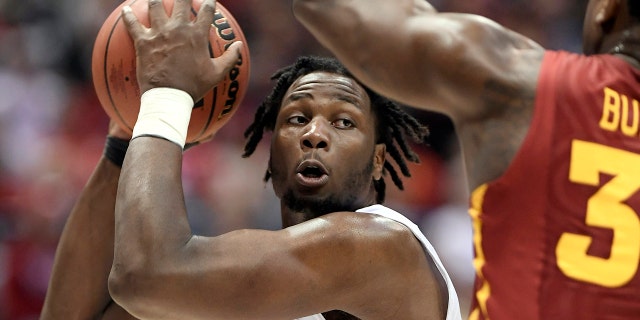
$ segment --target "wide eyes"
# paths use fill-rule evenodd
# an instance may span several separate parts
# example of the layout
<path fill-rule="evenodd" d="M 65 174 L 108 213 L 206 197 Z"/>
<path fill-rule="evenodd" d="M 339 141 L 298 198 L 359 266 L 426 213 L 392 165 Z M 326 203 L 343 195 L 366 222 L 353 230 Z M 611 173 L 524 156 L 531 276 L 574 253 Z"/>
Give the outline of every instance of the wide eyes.
<path fill-rule="evenodd" d="M 330 124 L 334 127 L 340 129 L 347 129 L 355 127 L 355 125 L 353 121 L 349 119 L 345 118 L 340 118 L 335 120 Z M 293 115 L 288 118 L 287 121 L 289 124 L 298 125 L 303 125 L 308 124 L 310 120 L 304 116 L 302 115 Z"/>

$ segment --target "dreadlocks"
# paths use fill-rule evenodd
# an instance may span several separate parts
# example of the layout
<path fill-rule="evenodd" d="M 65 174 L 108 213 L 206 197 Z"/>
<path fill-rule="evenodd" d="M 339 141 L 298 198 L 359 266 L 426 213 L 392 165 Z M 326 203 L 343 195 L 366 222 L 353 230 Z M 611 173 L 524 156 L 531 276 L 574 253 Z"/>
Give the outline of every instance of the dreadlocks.
<path fill-rule="evenodd" d="M 293 82 L 304 75 L 314 72 L 321 71 L 333 73 L 356 79 L 337 59 L 314 56 L 305 56 L 299 58 L 294 64 L 279 70 L 270 78 L 277 81 L 272 91 L 260 105 L 255 115 L 254 121 L 246 130 L 244 135 L 247 140 L 245 145 L 243 157 L 248 157 L 254 152 L 265 131 L 273 131 L 282 100 L 286 92 Z M 417 143 L 423 143 L 429 133 L 428 129 L 407 113 L 397 104 L 379 95 L 359 82 L 370 98 L 372 109 L 377 118 L 376 135 L 377 143 L 384 143 L 389 154 L 395 162 L 404 176 L 410 177 L 410 173 L 404 158 L 415 163 L 419 163 L 419 158 L 413 151 L 406 140 L 407 136 Z M 402 191 L 403 185 L 402 181 L 393 165 L 385 159 L 383 174 L 389 173 L 393 182 Z M 385 185 L 384 178 L 374 182 L 378 203 L 383 203 L 385 196 Z M 264 178 L 265 183 L 271 177 L 268 170 Z"/>

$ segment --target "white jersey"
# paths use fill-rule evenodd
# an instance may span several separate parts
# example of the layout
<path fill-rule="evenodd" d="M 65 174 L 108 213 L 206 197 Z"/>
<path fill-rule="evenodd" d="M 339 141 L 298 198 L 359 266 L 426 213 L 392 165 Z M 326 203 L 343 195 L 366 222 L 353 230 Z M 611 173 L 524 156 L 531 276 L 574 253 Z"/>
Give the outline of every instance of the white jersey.
<path fill-rule="evenodd" d="M 305 317 L 296 319 L 297 320 L 325 320 L 325 318 L 320 314 L 316 314 L 314 315 Z"/>
<path fill-rule="evenodd" d="M 430 243 L 416 224 L 401 214 L 384 206 L 377 204 L 357 210 L 356 212 L 366 213 L 379 215 L 398 222 L 409 228 L 422 245 L 424 250 L 433 260 L 446 283 L 448 292 L 448 305 L 447 309 L 446 320 L 461 320 L 461 315 L 458 297 L 456 291 L 450 278 L 432 245 Z M 325 318 L 320 314 L 313 315 L 297 319 L 295 320 L 325 320 Z"/>

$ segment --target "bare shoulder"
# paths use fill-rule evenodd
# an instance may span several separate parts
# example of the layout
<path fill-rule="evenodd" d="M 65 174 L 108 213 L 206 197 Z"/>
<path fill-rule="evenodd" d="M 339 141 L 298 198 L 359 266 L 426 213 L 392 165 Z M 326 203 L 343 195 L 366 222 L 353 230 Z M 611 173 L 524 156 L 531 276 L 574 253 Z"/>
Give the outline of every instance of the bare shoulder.
<path fill-rule="evenodd" d="M 350 236 L 355 240 L 362 238 L 370 241 L 375 239 L 382 240 L 386 242 L 391 241 L 392 243 L 396 241 L 403 243 L 407 241 L 418 243 L 410 229 L 403 224 L 391 219 L 375 214 L 352 212 L 337 212 L 328 215 L 322 218 L 334 225 L 336 232 L 343 234 L 346 229 L 352 232 Z"/>
<path fill-rule="evenodd" d="M 331 213 L 323 218 L 336 225 L 336 233 L 340 242 L 335 248 L 340 252 L 346 245 L 360 252 L 355 261 L 358 268 L 368 280 L 365 285 L 361 286 L 358 294 L 350 297 L 357 299 L 353 304 L 357 306 L 365 302 L 370 303 L 364 310 L 354 309 L 363 318 L 380 318 L 381 314 L 393 312 L 385 316 L 397 319 L 435 319 L 447 313 L 448 292 L 444 281 L 430 255 L 425 252 L 421 244 L 410 229 L 400 222 L 375 214 L 347 212 Z M 375 307 L 370 304 L 371 298 L 375 298 L 377 302 Z"/>
<path fill-rule="evenodd" d="M 431 256 L 425 252 L 421 243 L 413 232 L 405 225 L 395 220 L 380 215 L 374 214 L 347 212 L 330 214 L 326 218 L 336 224 L 336 237 L 342 244 L 349 243 L 362 253 L 360 262 L 367 265 L 373 273 L 385 274 L 388 279 L 406 284 L 416 277 L 422 278 L 426 275 L 430 279 L 442 280 L 440 275 Z M 370 262 L 375 261 L 375 265 Z"/>

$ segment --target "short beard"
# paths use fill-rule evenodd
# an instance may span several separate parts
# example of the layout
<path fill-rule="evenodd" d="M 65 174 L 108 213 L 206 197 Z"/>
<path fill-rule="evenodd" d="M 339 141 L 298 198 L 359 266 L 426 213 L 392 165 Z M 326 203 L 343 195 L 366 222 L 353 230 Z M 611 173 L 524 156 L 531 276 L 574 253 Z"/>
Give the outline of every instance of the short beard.
<path fill-rule="evenodd" d="M 304 215 L 306 220 L 334 212 L 348 211 L 352 212 L 369 204 L 367 203 L 358 203 L 358 199 L 363 196 L 357 192 L 364 189 L 368 190 L 372 187 L 373 157 L 368 157 L 371 159 L 363 170 L 351 174 L 345 179 L 346 183 L 341 192 L 334 193 L 325 198 L 319 199 L 312 196 L 306 197 L 297 197 L 291 189 L 287 190 L 282 198 L 282 203 L 289 209 L 294 212 Z M 363 188 L 363 184 L 367 184 L 367 186 Z"/>

